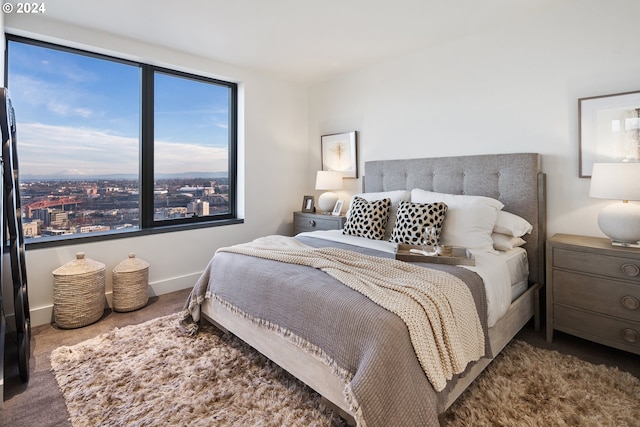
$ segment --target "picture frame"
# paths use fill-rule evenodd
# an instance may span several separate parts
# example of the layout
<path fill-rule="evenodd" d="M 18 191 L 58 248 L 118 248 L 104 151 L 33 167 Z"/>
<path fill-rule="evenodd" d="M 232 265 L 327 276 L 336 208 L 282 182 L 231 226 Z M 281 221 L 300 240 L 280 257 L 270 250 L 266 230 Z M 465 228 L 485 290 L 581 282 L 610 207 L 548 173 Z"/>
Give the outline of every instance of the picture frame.
<path fill-rule="evenodd" d="M 586 178 L 591 177 L 593 163 L 605 162 L 610 163 L 631 161 L 636 162 L 640 161 L 640 91 L 613 94 L 581 98 L 578 101 L 579 137 L 579 178 Z"/>
<path fill-rule="evenodd" d="M 336 203 L 333 209 L 332 214 L 334 216 L 340 216 L 344 204 L 344 200 L 340 199 L 336 202 Z"/>
<path fill-rule="evenodd" d="M 344 178 L 358 178 L 357 141 L 357 131 L 350 131 L 350 132 L 326 135 L 321 136 L 321 149 L 322 171 L 334 171 L 341 172 Z"/>
<path fill-rule="evenodd" d="M 303 196 L 302 212 L 309 213 L 311 213 L 316 211 L 315 207 L 315 203 L 314 196 L 308 195 Z"/>

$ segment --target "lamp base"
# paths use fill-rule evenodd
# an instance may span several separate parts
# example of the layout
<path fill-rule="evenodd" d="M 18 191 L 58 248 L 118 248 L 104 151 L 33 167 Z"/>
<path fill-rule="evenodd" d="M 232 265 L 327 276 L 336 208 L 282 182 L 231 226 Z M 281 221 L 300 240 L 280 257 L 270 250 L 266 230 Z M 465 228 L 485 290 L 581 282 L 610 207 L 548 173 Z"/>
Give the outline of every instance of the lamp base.
<path fill-rule="evenodd" d="M 637 244 L 640 240 L 640 205 L 627 202 L 618 202 L 607 206 L 601 211 L 598 217 L 598 224 L 602 232 L 609 237 L 615 242 L 632 245 Z"/>
<path fill-rule="evenodd" d="M 612 240 L 612 246 L 625 247 L 636 248 L 640 248 L 640 241 L 635 243 L 622 242 L 618 241 Z"/>
<path fill-rule="evenodd" d="M 321 211 L 328 213 L 332 212 L 335 205 L 338 199 L 337 195 L 331 192 L 325 192 L 319 196 L 317 206 Z"/>

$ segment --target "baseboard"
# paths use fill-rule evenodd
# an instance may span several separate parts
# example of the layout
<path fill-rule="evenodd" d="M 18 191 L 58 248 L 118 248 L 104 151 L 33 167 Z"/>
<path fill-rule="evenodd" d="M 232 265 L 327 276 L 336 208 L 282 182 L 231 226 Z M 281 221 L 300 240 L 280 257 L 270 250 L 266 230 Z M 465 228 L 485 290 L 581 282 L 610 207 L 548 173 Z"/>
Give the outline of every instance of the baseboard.
<path fill-rule="evenodd" d="M 202 272 L 198 272 L 189 274 L 150 283 L 149 296 L 157 296 L 193 287 L 202 274 Z"/>
<path fill-rule="evenodd" d="M 182 276 L 174 277 L 159 281 L 149 283 L 149 297 L 157 296 L 193 287 L 203 272 L 198 272 Z M 53 302 L 51 304 L 35 308 L 33 307 L 30 308 L 30 317 L 32 327 L 49 324 L 53 322 Z M 15 332 L 15 327 L 14 312 L 8 313 L 5 311 L 6 323 L 6 329 L 7 333 Z M 107 292 L 105 296 L 109 307 L 112 307 L 112 292 Z M 5 310 L 8 308 L 14 309 L 11 303 L 11 307 L 5 306 Z"/>

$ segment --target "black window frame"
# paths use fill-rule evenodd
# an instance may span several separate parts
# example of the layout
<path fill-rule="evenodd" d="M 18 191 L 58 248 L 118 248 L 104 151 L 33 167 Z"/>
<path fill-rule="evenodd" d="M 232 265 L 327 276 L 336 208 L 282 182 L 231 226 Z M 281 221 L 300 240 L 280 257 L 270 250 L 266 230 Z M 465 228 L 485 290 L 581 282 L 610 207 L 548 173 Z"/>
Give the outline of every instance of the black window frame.
<path fill-rule="evenodd" d="M 16 42 L 28 44 L 125 64 L 140 68 L 140 130 L 139 185 L 140 189 L 139 210 L 140 218 L 139 229 L 124 231 L 114 231 L 86 234 L 75 234 L 60 239 L 25 241 L 27 248 L 35 248 L 54 247 L 89 242 L 136 237 L 146 235 L 181 231 L 243 223 L 243 219 L 238 218 L 237 204 L 238 196 L 237 162 L 238 142 L 238 87 L 237 83 L 130 60 L 21 36 L 5 33 L 5 86 L 11 95 L 11 89 L 8 85 L 9 73 L 9 42 Z M 208 216 L 196 216 L 172 219 L 154 220 L 154 73 L 163 74 L 227 87 L 230 91 L 229 112 L 228 182 L 229 190 L 228 194 L 229 208 L 228 213 Z M 18 125 L 16 138 L 18 147 L 20 143 L 20 130 Z M 15 111 L 18 117 L 21 112 Z"/>

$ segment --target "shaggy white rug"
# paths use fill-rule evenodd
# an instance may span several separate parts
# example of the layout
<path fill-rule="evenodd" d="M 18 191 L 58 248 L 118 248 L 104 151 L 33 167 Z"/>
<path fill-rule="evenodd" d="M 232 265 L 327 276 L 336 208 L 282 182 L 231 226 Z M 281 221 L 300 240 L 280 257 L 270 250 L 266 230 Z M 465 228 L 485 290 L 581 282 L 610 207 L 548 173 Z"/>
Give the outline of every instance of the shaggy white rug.
<path fill-rule="evenodd" d="M 181 334 L 176 327 L 176 314 L 140 324 L 117 329 L 71 347 L 60 347 L 51 353 L 52 368 L 66 402 L 73 426 L 122 425 L 262 426 L 342 426 L 343 421 L 326 408 L 318 395 L 233 336 L 221 334 L 212 326 L 204 326 L 194 339 Z M 640 380 L 627 373 L 601 366 L 595 366 L 572 357 L 539 349 L 517 341 L 510 344 L 488 369 L 452 407 L 445 416 L 446 426 L 492 425 L 497 426 L 590 426 L 632 426 L 640 420 Z"/>

